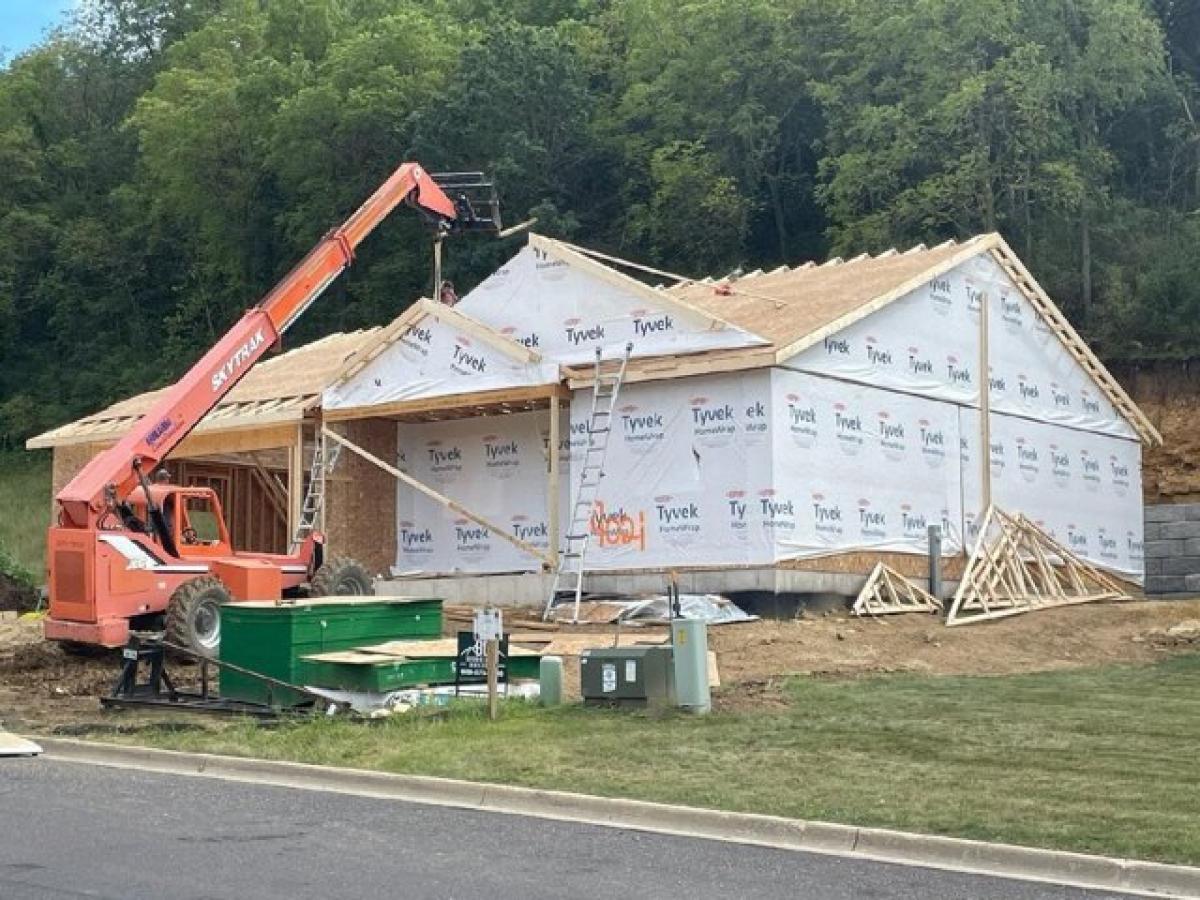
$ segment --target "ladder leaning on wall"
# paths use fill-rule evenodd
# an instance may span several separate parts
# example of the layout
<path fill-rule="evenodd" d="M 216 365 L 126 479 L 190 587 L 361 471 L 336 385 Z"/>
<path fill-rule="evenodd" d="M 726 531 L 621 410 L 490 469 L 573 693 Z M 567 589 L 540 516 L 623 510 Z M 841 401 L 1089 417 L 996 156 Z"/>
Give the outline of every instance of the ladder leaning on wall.
<path fill-rule="evenodd" d="M 308 485 L 296 531 L 292 539 L 290 552 L 294 553 L 303 541 L 317 526 L 319 519 L 322 523 L 322 530 L 327 476 L 333 471 L 339 457 L 342 445 L 335 442 L 330 448 L 322 434 L 318 433 L 318 438 L 315 443 L 309 472 Z"/>
<path fill-rule="evenodd" d="M 587 426 L 587 444 L 581 458 L 579 475 L 569 523 L 564 534 L 555 575 L 543 615 L 544 621 L 550 618 L 563 576 L 573 574 L 575 578 L 573 622 L 579 620 L 586 552 L 590 543 L 592 519 L 602 480 L 605 476 L 605 465 L 613 424 L 613 414 L 625 375 L 633 344 L 627 343 L 616 372 L 604 372 L 601 348 L 596 348 L 591 408 Z M 568 571 L 573 564 L 574 572 Z"/>

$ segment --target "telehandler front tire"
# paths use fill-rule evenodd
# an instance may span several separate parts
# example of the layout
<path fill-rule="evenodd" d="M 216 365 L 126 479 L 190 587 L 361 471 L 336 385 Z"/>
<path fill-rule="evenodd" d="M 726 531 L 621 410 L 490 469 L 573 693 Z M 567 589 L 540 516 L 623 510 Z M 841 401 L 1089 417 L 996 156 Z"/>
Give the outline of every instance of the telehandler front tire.
<path fill-rule="evenodd" d="M 220 606 L 230 602 L 232 598 L 226 586 L 215 576 L 202 576 L 180 585 L 171 596 L 165 615 L 165 636 L 166 640 L 205 658 L 217 658 L 220 642 Z"/>

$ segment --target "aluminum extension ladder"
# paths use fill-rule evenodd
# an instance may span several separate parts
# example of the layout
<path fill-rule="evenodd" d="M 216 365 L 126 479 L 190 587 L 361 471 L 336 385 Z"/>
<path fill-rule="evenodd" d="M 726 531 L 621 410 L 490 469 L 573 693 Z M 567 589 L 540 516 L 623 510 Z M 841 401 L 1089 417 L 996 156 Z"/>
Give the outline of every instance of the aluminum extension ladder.
<path fill-rule="evenodd" d="M 330 448 L 323 436 L 318 435 L 310 466 L 308 486 L 296 531 L 293 537 L 290 552 L 294 553 L 306 537 L 313 532 L 323 512 L 326 489 L 326 479 L 335 467 L 341 451 L 341 444 L 334 442 Z"/>
<path fill-rule="evenodd" d="M 550 618 L 563 576 L 571 574 L 568 568 L 574 565 L 574 621 L 578 621 L 582 592 L 585 556 L 590 543 L 592 520 L 600 486 L 605 474 L 605 464 L 613 423 L 613 414 L 625 375 L 633 344 L 627 343 L 616 373 L 602 370 L 602 350 L 597 346 L 591 407 L 587 428 L 587 445 L 582 456 L 577 487 L 570 518 L 561 546 L 555 576 L 543 615 L 544 621 Z"/>

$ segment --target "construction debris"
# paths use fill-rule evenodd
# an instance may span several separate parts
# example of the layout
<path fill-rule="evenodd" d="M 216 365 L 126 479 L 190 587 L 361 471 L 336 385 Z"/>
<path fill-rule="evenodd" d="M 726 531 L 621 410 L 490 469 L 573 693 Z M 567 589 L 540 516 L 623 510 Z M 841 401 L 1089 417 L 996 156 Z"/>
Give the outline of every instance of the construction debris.
<path fill-rule="evenodd" d="M 1117 579 L 1081 559 L 1022 514 L 1013 516 L 992 505 L 984 516 L 976 545 L 969 559 L 946 621 L 948 626 L 995 619 L 1038 609 L 1128 597 Z"/>
<path fill-rule="evenodd" d="M 561 604 L 551 609 L 554 621 L 563 623 L 616 624 L 635 626 L 667 625 L 671 618 L 670 598 L 665 594 L 652 594 L 629 600 L 609 599 L 582 602 L 576 607 L 574 603 Z M 679 594 L 677 618 L 702 619 L 710 625 L 755 621 L 758 617 L 747 614 L 730 599 L 715 594 Z"/>
<path fill-rule="evenodd" d="M 907 612 L 937 613 L 942 609 L 941 601 L 890 567 L 881 562 L 876 564 L 852 607 L 852 614 L 858 616 L 869 615 L 873 616 Z"/>

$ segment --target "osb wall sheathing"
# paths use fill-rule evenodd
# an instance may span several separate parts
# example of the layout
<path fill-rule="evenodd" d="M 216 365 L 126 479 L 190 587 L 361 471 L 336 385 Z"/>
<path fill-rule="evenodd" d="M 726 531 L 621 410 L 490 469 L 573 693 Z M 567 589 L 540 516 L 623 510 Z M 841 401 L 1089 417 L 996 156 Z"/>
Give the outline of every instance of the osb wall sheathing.
<path fill-rule="evenodd" d="M 778 564 L 778 568 L 791 570 L 867 576 L 877 563 L 881 562 L 907 578 L 928 578 L 928 556 L 889 552 L 867 552 L 859 551 L 799 560 L 784 561 Z M 954 557 L 942 557 L 942 578 L 956 581 L 961 575 L 966 562 L 962 554 Z"/>
<path fill-rule="evenodd" d="M 396 557 L 396 479 L 348 449 L 342 449 L 336 466 L 327 483 L 326 528 L 329 549 L 333 553 L 351 556 L 363 564 L 374 574 L 387 574 Z M 383 460 L 396 460 L 398 447 L 396 423 L 390 420 L 368 419 L 346 422 L 336 428 L 350 440 Z"/>

